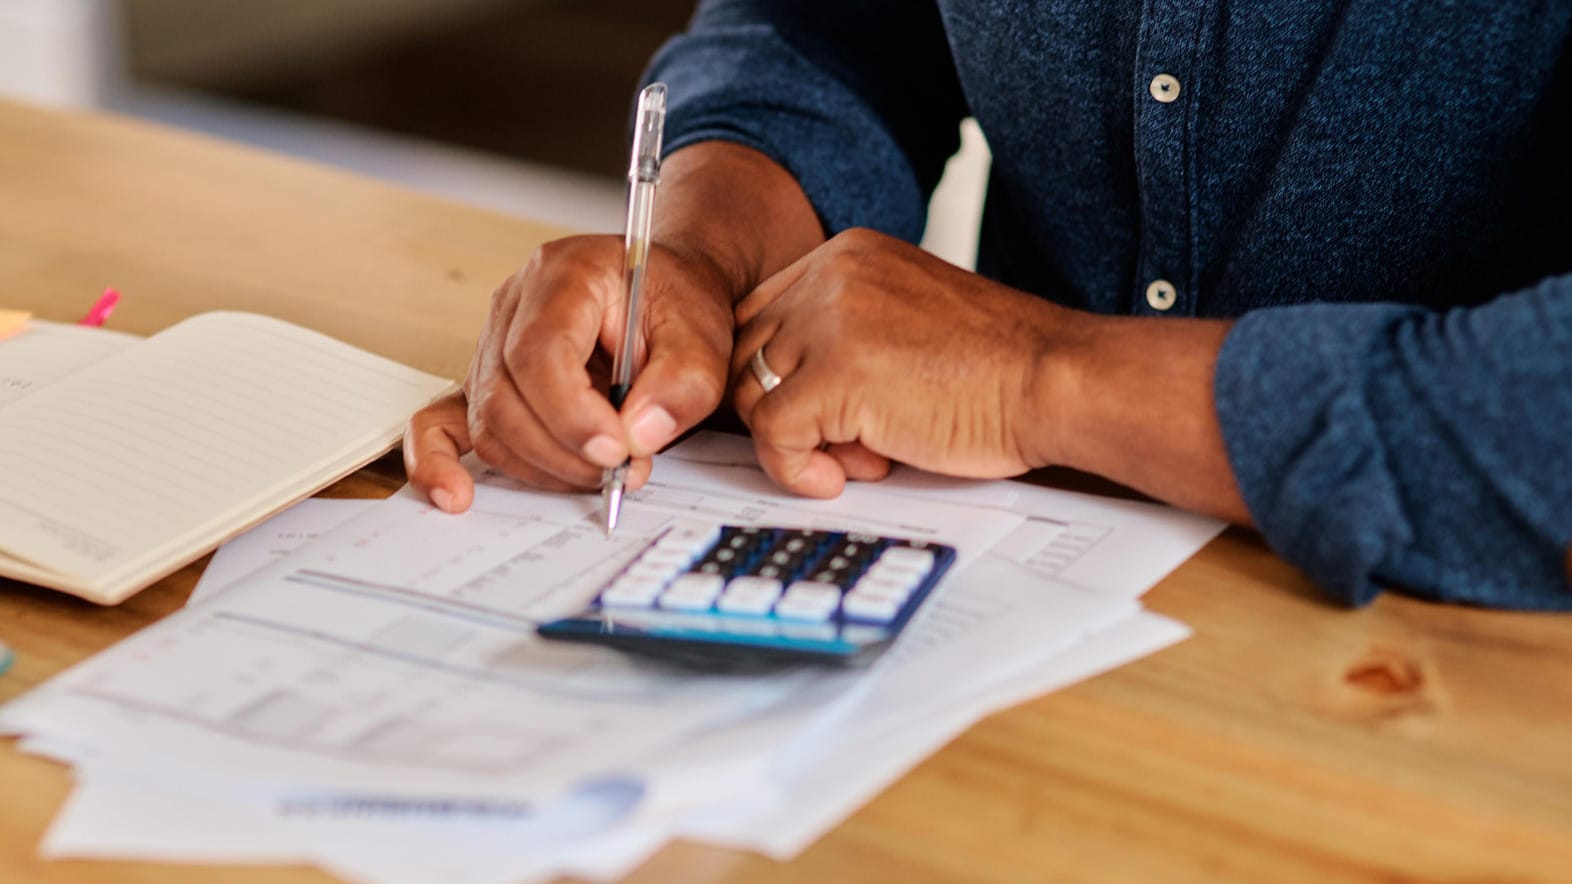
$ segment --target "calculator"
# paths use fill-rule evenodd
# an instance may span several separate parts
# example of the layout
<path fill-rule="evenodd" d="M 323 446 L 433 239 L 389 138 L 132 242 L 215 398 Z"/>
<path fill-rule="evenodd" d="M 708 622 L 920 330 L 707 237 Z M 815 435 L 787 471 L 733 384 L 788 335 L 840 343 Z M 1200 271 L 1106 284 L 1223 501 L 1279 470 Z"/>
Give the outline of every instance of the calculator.
<path fill-rule="evenodd" d="M 706 667 L 803 662 L 865 665 L 892 643 L 955 560 L 955 548 L 938 543 L 843 531 L 682 522 L 671 525 L 600 589 L 586 611 L 541 625 L 537 631 L 545 637 L 603 644 Z"/>

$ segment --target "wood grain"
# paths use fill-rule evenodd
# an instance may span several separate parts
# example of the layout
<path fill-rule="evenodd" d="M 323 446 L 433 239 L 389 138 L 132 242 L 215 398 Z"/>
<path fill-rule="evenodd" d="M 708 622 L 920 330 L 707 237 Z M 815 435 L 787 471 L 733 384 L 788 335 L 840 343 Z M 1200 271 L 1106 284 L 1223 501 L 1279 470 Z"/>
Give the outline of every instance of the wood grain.
<path fill-rule="evenodd" d="M 631 877 L 636 882 L 781 882 L 891 880 L 913 882 L 1130 881 L 1566 881 L 1572 871 L 1572 617 L 1436 606 L 1390 595 L 1357 612 L 1334 607 L 1250 533 L 1232 529 L 1164 581 L 1148 597 L 1150 606 L 1193 625 L 1196 637 L 1146 660 L 991 717 L 933 756 L 790 864 L 696 844 L 673 844 Z M 437 373 L 461 374 L 493 287 L 554 230 L 410 194 L 377 182 L 139 123 L 0 105 L 0 302 L 58 319 L 75 319 L 106 284 L 127 293 L 113 325 L 147 333 L 202 309 L 237 308 L 273 313 Z M 70 786 L 65 768 L 0 747 L 0 882 L 306 882 L 326 879 L 307 868 L 219 869 L 113 862 L 49 862 L 36 857 L 38 840 Z M 0 636 L 17 648 L 18 664 L 0 680 L 2 702 L 179 607 L 201 570 L 199 562 L 112 610 L 13 583 L 0 585 Z M 387 459 L 327 493 L 379 497 L 402 482 L 396 459 Z"/>

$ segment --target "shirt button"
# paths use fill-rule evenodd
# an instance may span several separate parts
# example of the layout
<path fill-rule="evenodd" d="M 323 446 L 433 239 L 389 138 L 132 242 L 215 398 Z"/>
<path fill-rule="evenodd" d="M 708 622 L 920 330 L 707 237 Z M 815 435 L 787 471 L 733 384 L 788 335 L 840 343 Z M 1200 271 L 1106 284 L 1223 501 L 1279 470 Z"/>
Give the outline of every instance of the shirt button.
<path fill-rule="evenodd" d="M 1153 98 L 1162 103 L 1171 103 L 1179 97 L 1181 86 L 1178 78 L 1166 73 L 1162 73 L 1153 78 L 1149 86 L 1149 91 Z"/>
<path fill-rule="evenodd" d="M 1175 304 L 1177 293 L 1173 285 L 1165 279 L 1157 279 L 1149 284 L 1145 292 L 1147 304 L 1153 309 L 1159 311 L 1167 311 Z"/>

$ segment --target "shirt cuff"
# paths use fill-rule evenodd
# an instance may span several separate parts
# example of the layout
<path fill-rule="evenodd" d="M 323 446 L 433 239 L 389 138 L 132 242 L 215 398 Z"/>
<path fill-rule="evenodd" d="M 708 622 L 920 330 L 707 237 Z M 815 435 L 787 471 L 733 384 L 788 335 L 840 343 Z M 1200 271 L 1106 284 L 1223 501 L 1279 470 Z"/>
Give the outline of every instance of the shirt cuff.
<path fill-rule="evenodd" d="M 644 80 L 664 80 L 668 85 L 666 153 L 700 141 L 719 140 L 742 144 L 764 153 L 787 170 L 801 185 L 829 236 L 850 227 L 867 227 L 913 242 L 920 240 L 926 218 L 926 197 L 905 155 L 876 112 L 837 80 L 812 64 L 766 26 L 742 26 L 674 38 L 654 58 Z"/>

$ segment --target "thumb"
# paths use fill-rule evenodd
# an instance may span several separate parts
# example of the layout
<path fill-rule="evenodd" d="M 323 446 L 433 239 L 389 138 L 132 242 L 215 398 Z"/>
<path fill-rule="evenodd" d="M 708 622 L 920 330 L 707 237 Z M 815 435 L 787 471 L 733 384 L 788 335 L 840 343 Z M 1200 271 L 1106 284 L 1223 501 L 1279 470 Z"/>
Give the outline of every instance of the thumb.
<path fill-rule="evenodd" d="M 632 454 L 639 458 L 655 453 L 712 413 L 719 405 L 725 392 L 730 358 L 728 334 L 722 346 L 690 328 L 676 329 L 675 324 L 663 327 L 661 335 L 651 335 L 649 357 L 630 390 L 622 412 Z"/>
<path fill-rule="evenodd" d="M 472 448 L 467 421 L 467 406 L 464 394 L 459 392 L 438 400 L 417 411 L 410 419 L 404 436 L 403 451 L 406 473 L 411 484 L 442 510 L 453 513 L 464 512 L 473 500 L 473 480 L 459 459 Z"/>

